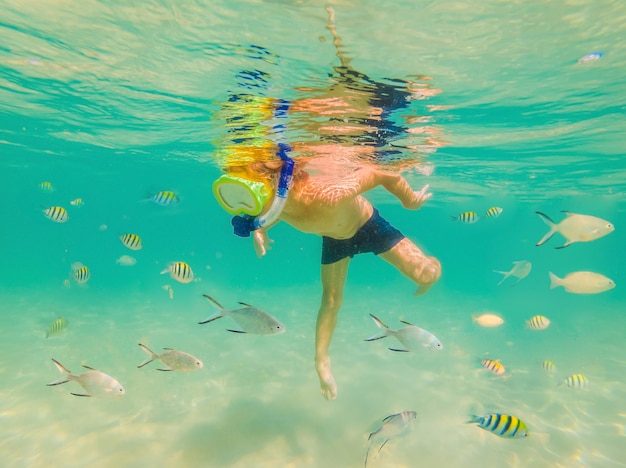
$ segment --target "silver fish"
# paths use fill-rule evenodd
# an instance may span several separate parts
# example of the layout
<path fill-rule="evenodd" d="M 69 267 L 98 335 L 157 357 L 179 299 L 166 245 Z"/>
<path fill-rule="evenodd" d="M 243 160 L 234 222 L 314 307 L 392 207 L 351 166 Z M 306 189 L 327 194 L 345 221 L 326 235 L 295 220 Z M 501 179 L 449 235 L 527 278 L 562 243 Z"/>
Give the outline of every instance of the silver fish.
<path fill-rule="evenodd" d="M 595 240 L 605 236 L 614 231 L 614 224 L 600 218 L 563 211 L 567 217 L 557 224 L 552 221 L 548 216 L 540 212 L 536 212 L 544 222 L 550 227 L 549 232 L 535 245 L 540 246 L 546 242 L 557 232 L 567 239 L 565 244 L 555 248 L 559 249 L 564 248 L 576 242 L 587 242 Z"/>
<path fill-rule="evenodd" d="M 148 364 L 156 359 L 160 361 L 168 367 L 164 369 L 156 369 L 160 371 L 190 371 L 202 368 L 204 364 L 199 359 L 187 353 L 169 348 L 164 348 L 165 352 L 159 355 L 155 353 L 146 346 L 140 343 L 139 345 L 143 351 L 147 353 L 150 357 L 139 365 L 136 367 L 140 368 Z"/>
<path fill-rule="evenodd" d="M 616 285 L 614 281 L 603 275 L 589 271 L 579 271 L 567 274 L 564 278 L 560 278 L 551 272 L 549 272 L 550 282 L 550 289 L 563 286 L 567 292 L 577 294 L 595 294 L 607 291 L 613 289 Z"/>
<path fill-rule="evenodd" d="M 423 348 L 430 348 L 439 350 L 443 349 L 443 345 L 437 337 L 428 331 L 405 321 L 400 321 L 407 326 L 396 330 L 390 328 L 373 314 L 370 314 L 375 323 L 383 331 L 366 339 L 365 341 L 371 341 L 376 340 L 390 336 L 394 336 L 406 349 L 389 348 L 389 350 L 403 352 L 414 351 Z"/>
<path fill-rule="evenodd" d="M 382 442 L 377 452 L 377 455 L 388 441 L 404 433 L 410 426 L 412 420 L 416 419 L 416 411 L 404 411 L 399 413 L 390 415 L 383 419 L 380 428 L 370 434 L 368 438 L 370 442 L 365 459 L 365 468 L 367 464 L 369 453 L 374 444 Z"/>
<path fill-rule="evenodd" d="M 70 381 L 74 381 L 81 385 L 87 393 L 81 394 L 71 392 L 73 396 L 90 397 L 96 396 L 105 397 L 116 397 L 124 395 L 125 391 L 121 384 L 114 378 L 104 373 L 87 366 L 83 366 L 89 371 L 79 375 L 76 375 L 72 373 L 56 360 L 52 359 L 57 368 L 64 376 L 46 385 L 53 386 L 63 384 Z"/>
<path fill-rule="evenodd" d="M 518 279 L 513 285 L 518 283 L 523 279 L 530 273 L 532 266 L 530 262 L 524 260 L 513 262 L 514 266 L 509 272 L 493 270 L 495 272 L 504 275 L 504 276 L 498 284 L 499 287 L 507 278 L 512 277 L 517 277 Z"/>
<path fill-rule="evenodd" d="M 215 308 L 218 311 L 213 315 L 198 323 L 203 324 L 216 320 L 225 316 L 230 316 L 240 325 L 241 330 L 228 329 L 228 331 L 239 333 L 246 333 L 262 335 L 269 335 L 283 333 L 286 329 L 282 323 L 268 313 L 243 302 L 238 302 L 245 307 L 242 308 L 230 310 L 224 308 L 216 301 L 208 295 L 203 295 Z"/>

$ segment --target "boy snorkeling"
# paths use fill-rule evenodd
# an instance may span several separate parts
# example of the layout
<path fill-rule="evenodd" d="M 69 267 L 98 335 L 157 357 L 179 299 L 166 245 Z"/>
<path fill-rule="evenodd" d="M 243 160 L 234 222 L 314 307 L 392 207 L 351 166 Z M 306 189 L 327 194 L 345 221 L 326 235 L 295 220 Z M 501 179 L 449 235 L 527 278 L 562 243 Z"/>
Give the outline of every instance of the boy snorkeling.
<path fill-rule="evenodd" d="M 315 234 L 322 237 L 321 281 L 322 285 L 322 297 L 317 319 L 315 345 L 315 366 L 319 377 L 321 393 L 327 399 L 336 399 L 337 387 L 332 371 L 328 352 L 343 299 L 343 293 L 351 258 L 358 253 L 372 252 L 392 265 L 418 286 L 415 295 L 424 294 L 440 278 L 441 266 L 436 258 L 427 256 L 410 240 L 387 222 L 362 194 L 380 186 L 396 197 L 406 209 L 417 210 L 431 197 L 427 185 L 415 192 L 401 175 L 383 171 L 369 165 L 363 165 L 342 174 L 328 168 L 334 165 L 331 158 L 317 158 L 292 160 L 287 154 L 290 148 L 280 143 L 278 154 L 283 161 L 257 162 L 231 168 L 214 183 L 214 193 L 221 206 L 236 217 L 232 218 L 236 234 L 246 237 L 252 233 L 256 255 L 262 259 L 274 242 L 268 237 L 268 230 L 281 220 L 302 232 Z M 340 157 L 342 152 L 354 152 L 352 148 L 334 145 L 326 151 L 334 156 Z M 320 168 L 330 169 L 322 173 L 305 170 L 316 161 L 321 161 Z M 268 191 L 277 193 L 272 203 L 268 203 Z M 317 145 L 314 150 L 319 153 L 321 148 Z"/>

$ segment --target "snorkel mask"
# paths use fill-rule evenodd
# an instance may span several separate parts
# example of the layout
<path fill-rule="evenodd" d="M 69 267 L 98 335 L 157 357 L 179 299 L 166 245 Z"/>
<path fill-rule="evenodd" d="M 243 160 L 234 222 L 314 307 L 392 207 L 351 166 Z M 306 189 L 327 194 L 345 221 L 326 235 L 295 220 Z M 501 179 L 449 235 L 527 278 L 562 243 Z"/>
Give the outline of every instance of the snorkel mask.
<path fill-rule="evenodd" d="M 234 228 L 234 234 L 240 237 L 249 237 L 251 232 L 274 222 L 279 218 L 287 198 L 288 192 L 291 186 L 294 162 L 286 153 L 291 150 L 289 145 L 279 142 L 277 154 L 283 161 L 277 190 L 269 210 L 263 216 L 258 216 L 267 202 L 270 192 L 268 184 L 264 182 L 252 181 L 227 174 L 223 175 L 214 182 L 213 191 L 218 203 L 229 213 L 235 215 L 231 222 Z"/>

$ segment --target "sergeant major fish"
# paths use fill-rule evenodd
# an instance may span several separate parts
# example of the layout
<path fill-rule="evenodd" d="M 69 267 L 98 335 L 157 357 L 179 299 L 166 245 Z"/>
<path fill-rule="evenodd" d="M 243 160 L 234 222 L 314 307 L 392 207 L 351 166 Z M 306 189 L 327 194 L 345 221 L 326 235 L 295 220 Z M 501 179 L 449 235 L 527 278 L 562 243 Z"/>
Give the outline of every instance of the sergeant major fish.
<path fill-rule="evenodd" d="M 370 451 L 374 444 L 379 443 L 382 439 L 382 442 L 377 452 L 377 455 L 388 441 L 406 432 L 410 427 L 411 422 L 416 419 L 416 411 L 404 411 L 399 413 L 393 414 L 386 417 L 382 420 L 382 425 L 375 431 L 371 433 L 368 438 L 370 442 L 365 459 L 365 467 L 367 467 L 368 458 Z"/>
<path fill-rule="evenodd" d="M 87 366 L 82 366 L 89 370 L 81 375 L 76 375 L 72 373 L 56 360 L 52 359 L 56 367 L 64 376 L 46 385 L 53 386 L 63 384 L 71 381 L 75 381 L 84 388 L 87 393 L 80 394 L 71 392 L 71 395 L 85 397 L 116 397 L 124 395 L 125 391 L 121 384 L 114 378 L 104 373 Z"/>
<path fill-rule="evenodd" d="M 150 357 L 137 366 L 139 369 L 157 359 L 168 367 L 164 369 L 156 369 L 160 371 L 190 371 L 199 369 L 203 367 L 203 363 L 197 358 L 187 353 L 169 348 L 164 348 L 165 352 L 159 355 L 155 353 L 146 346 L 140 343 L 139 346 Z"/>
<path fill-rule="evenodd" d="M 407 326 L 396 330 L 390 328 L 378 318 L 372 314 L 370 314 L 377 326 L 383 331 L 366 339 L 365 341 L 372 341 L 384 338 L 388 336 L 394 336 L 406 349 L 389 348 L 389 350 L 403 352 L 415 351 L 422 348 L 430 348 L 439 350 L 443 349 L 443 345 L 437 337 L 428 331 L 405 321 L 400 321 Z"/>
<path fill-rule="evenodd" d="M 51 324 L 46 334 L 46 338 L 52 337 L 61 333 L 66 329 L 68 324 L 68 320 L 63 317 L 59 317 Z"/>
<path fill-rule="evenodd" d="M 68 213 L 66 209 L 60 206 L 52 206 L 42 211 L 46 217 L 51 220 L 58 223 L 64 223 L 68 221 L 69 217 Z"/>
<path fill-rule="evenodd" d="M 215 314 L 198 323 L 205 324 L 226 316 L 232 317 L 240 326 L 241 330 L 228 329 L 228 331 L 238 333 L 246 333 L 262 335 L 269 335 L 283 333 L 286 329 L 282 323 L 266 312 L 243 302 L 238 302 L 245 307 L 231 310 L 226 309 L 211 297 L 207 295 L 203 295 L 213 306 L 217 310 Z"/>
<path fill-rule="evenodd" d="M 503 438 L 525 438 L 529 435 L 527 427 L 523 421 L 514 416 L 498 413 L 493 413 L 483 416 L 485 417 L 473 415 L 467 423 L 477 423 L 479 427 Z"/>
<path fill-rule="evenodd" d="M 608 221 L 593 216 L 583 215 L 565 211 L 566 218 L 556 225 L 546 214 L 536 211 L 537 215 L 551 228 L 548 232 L 536 245 L 539 246 L 545 243 L 557 232 L 567 239 L 565 244 L 555 248 L 559 249 L 564 248 L 576 242 L 589 242 L 598 239 L 607 235 L 614 231 L 614 225 Z"/>
<path fill-rule="evenodd" d="M 161 274 L 169 273 L 171 278 L 181 283 L 186 284 L 192 282 L 194 278 L 194 274 L 193 271 L 188 263 L 181 261 L 168 264 L 168 267 L 161 272 Z"/>
<path fill-rule="evenodd" d="M 466 212 L 460 213 L 459 215 L 455 216 L 451 216 L 452 220 L 467 224 L 472 224 L 477 222 L 480 218 L 478 214 L 476 212 L 472 211 L 468 211 Z"/>

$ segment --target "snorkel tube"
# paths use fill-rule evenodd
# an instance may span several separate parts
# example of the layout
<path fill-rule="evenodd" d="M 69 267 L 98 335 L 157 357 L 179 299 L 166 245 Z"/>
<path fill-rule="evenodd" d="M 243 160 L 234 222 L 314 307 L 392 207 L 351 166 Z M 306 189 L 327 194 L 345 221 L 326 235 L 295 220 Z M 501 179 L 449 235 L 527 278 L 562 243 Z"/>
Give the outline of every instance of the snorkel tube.
<path fill-rule="evenodd" d="M 278 150 L 276 154 L 280 157 L 283 162 L 276 194 L 268 211 L 263 215 L 254 217 L 249 215 L 234 216 L 231 222 L 234 228 L 234 234 L 240 237 L 249 237 L 251 232 L 270 224 L 274 223 L 279 217 L 286 202 L 289 190 L 291 186 L 294 164 L 294 160 L 286 154 L 292 149 L 288 144 L 282 143 L 278 143 Z"/>

